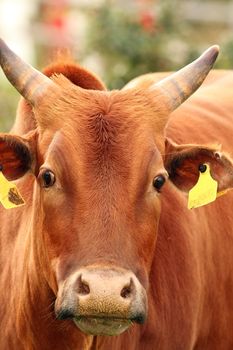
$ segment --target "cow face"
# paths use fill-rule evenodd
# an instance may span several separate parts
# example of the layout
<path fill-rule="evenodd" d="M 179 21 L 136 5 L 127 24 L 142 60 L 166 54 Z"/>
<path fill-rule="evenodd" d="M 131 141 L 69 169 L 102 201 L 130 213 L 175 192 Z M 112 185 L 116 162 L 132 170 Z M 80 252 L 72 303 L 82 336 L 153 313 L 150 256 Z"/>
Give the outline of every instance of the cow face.
<path fill-rule="evenodd" d="M 148 275 L 153 255 L 156 237 L 156 230 L 160 211 L 159 190 L 168 177 L 157 144 L 158 135 L 153 135 L 151 128 L 146 127 L 147 123 L 142 116 L 149 100 L 142 94 L 119 92 L 114 93 L 87 91 L 75 88 L 64 103 L 64 92 L 71 89 L 70 83 L 66 81 L 62 87 L 60 97 L 56 94 L 55 104 L 41 104 L 34 114 L 48 115 L 51 108 L 59 113 L 53 117 L 57 122 L 52 134 L 47 130 L 41 130 L 38 146 L 38 156 L 40 160 L 38 180 L 38 194 L 41 198 L 44 215 L 45 246 L 50 247 L 49 259 L 54 271 L 58 285 L 58 296 L 56 304 L 56 315 L 61 318 L 74 317 L 81 329 L 97 333 L 114 334 L 120 332 L 130 325 L 132 321 L 141 322 L 145 319 L 147 311 L 146 290 L 148 286 Z M 64 124 L 63 115 L 63 109 L 67 116 Z M 150 114 L 155 113 L 152 106 Z"/>
<path fill-rule="evenodd" d="M 35 263 L 43 269 L 43 274 L 56 298 L 55 311 L 58 318 L 62 319 L 71 318 L 83 332 L 94 334 L 116 335 L 124 331 L 134 322 L 141 323 L 147 318 L 147 295 L 150 269 L 153 258 L 160 212 L 160 200 L 162 189 L 168 182 L 168 170 L 176 185 L 185 189 L 190 185 L 190 176 L 188 172 L 183 171 L 183 165 L 190 164 L 195 168 L 198 163 L 207 161 L 215 171 L 213 175 L 219 180 L 219 190 L 231 187 L 231 160 L 214 149 L 198 146 L 184 146 L 180 148 L 167 140 L 167 148 L 174 150 L 164 157 L 164 144 L 163 131 L 170 111 L 176 107 L 195 90 L 204 78 L 211 66 L 215 52 L 204 57 L 201 70 L 195 66 L 196 80 L 192 89 L 183 80 L 187 72 L 183 71 L 182 76 L 165 82 L 146 91 L 134 90 L 110 92 L 98 91 L 89 91 L 76 87 L 63 77 L 54 78 L 53 82 L 40 74 L 36 74 L 36 82 L 29 88 L 30 79 L 29 68 L 20 61 L 19 67 L 24 79 L 18 79 L 8 71 L 9 65 L 4 66 L 8 50 L 4 45 L 2 65 L 12 83 L 34 106 L 34 113 L 38 126 L 36 130 L 23 138 L 10 135 L 1 135 L 0 140 L 0 164 L 3 164 L 3 172 L 10 179 L 20 178 L 30 169 L 35 176 L 33 203 L 34 224 L 31 234 L 34 244 L 32 253 Z M 13 63 L 18 64 L 18 58 L 13 55 Z M 178 96 L 181 86 L 184 91 Z"/>

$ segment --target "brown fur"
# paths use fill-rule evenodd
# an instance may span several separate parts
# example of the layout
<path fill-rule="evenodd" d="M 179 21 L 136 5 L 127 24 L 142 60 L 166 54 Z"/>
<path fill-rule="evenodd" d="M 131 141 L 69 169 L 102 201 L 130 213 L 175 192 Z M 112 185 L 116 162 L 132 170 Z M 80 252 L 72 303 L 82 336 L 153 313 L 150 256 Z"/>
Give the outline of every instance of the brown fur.
<path fill-rule="evenodd" d="M 166 173 L 178 159 L 197 164 L 201 155 L 201 161 L 213 160 L 213 176 L 218 176 L 221 169 L 225 187 L 232 187 L 232 177 L 233 165 L 230 157 L 224 154 L 219 158 L 215 156 L 216 148 L 205 144 L 222 144 L 222 149 L 231 152 L 232 120 L 232 73 L 204 88 L 172 115 L 166 129 L 166 135 L 183 147 L 173 145 L 172 151 L 166 155 L 162 125 L 167 112 L 160 95 L 141 89 L 109 92 L 81 89 L 62 76 L 53 78 L 60 90 L 48 94 L 34 111 L 29 112 L 27 122 L 22 126 L 22 117 L 29 107 L 24 104 L 18 112 L 14 133 L 21 135 L 30 130 L 30 135 L 12 137 L 19 150 L 26 146 L 33 163 L 27 162 L 30 171 L 16 182 L 26 202 L 26 206 L 9 211 L 1 209 L 0 262 L 1 308 L 0 348 L 6 350 L 75 349 L 110 350 L 170 350 L 175 349 L 194 350 L 222 350 L 231 349 L 233 345 L 231 326 L 233 322 L 233 253 L 232 214 L 233 194 L 229 193 L 208 206 L 188 212 L 186 195 L 177 189 L 172 182 L 173 178 L 165 184 L 160 194 L 153 189 L 152 183 L 155 176 Z M 60 321 L 55 319 L 54 304 L 57 294 L 72 273 L 84 266 L 118 267 L 132 271 L 146 290 L 148 295 L 149 315 L 145 325 L 133 325 L 128 331 L 117 337 L 95 337 L 84 335 L 70 320 Z M 49 189 L 43 188 L 43 168 L 52 170 L 56 177 L 55 185 Z M 181 164 L 174 170 L 189 180 L 190 173 Z M 11 152 L 10 156 L 17 160 L 22 158 L 22 152 Z M 2 147 L 2 159 L 8 159 L 8 147 Z M 35 116 L 39 127 L 30 119 Z M 186 155 L 180 157 L 181 150 Z"/>
<path fill-rule="evenodd" d="M 105 86 L 98 77 L 89 71 L 80 66 L 67 57 L 63 57 L 58 59 L 45 68 L 44 67 L 43 73 L 47 76 L 51 78 L 55 75 L 63 75 L 69 79 L 72 83 L 85 89 L 102 90 L 106 90 Z M 16 129 L 18 134 L 24 134 L 35 128 L 36 124 L 33 111 L 29 103 L 22 97 L 18 106 L 17 113 L 17 117 L 14 125 L 12 129 L 13 133 Z"/>

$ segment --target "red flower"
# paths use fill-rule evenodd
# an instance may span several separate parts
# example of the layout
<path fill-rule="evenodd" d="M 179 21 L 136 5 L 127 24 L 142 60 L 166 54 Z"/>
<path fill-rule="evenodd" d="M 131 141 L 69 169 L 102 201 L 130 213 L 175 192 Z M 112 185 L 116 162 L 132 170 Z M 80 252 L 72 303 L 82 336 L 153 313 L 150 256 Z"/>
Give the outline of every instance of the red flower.
<path fill-rule="evenodd" d="M 154 31 L 156 26 L 156 22 L 154 14 L 150 11 L 148 10 L 144 10 L 146 11 L 141 12 L 140 17 L 140 23 L 143 29 L 148 32 L 152 32 Z"/>

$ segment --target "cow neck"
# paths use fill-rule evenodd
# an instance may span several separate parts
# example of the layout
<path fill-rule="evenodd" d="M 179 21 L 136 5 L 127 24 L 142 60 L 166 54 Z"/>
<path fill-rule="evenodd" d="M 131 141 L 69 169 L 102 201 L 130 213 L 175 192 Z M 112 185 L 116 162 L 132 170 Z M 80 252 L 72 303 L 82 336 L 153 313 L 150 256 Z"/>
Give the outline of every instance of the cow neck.
<path fill-rule="evenodd" d="M 1 282 L 5 287 L 1 294 L 2 306 L 6 305 L 5 309 L 0 309 L 1 325 L 0 334 L 0 348 L 7 350 L 14 349 L 23 350 L 28 349 L 43 350 L 76 348 L 88 350 L 92 337 L 86 336 L 79 331 L 72 321 L 56 321 L 53 309 L 55 297 L 47 281 L 48 272 L 43 274 L 42 271 L 46 271 L 49 265 L 43 247 L 42 219 L 43 209 L 40 204 L 40 199 L 30 200 L 26 197 L 27 204 L 22 211 L 1 212 L 2 224 L 0 229 L 0 249 L 1 264 L 4 262 L 4 269 L 0 276 Z M 32 192 L 33 184 L 32 182 L 31 187 Z M 33 208 L 37 208 L 35 213 Z M 5 333 L 1 335 L 1 330 Z M 8 236 L 4 233 L 8 232 Z M 4 251 L 1 250 L 4 246 Z"/>

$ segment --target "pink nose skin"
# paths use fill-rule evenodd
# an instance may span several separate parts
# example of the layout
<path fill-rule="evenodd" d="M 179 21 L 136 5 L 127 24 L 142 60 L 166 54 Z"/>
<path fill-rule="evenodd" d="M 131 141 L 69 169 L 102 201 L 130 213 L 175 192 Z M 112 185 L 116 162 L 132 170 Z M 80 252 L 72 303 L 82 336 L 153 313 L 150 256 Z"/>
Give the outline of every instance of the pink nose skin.
<path fill-rule="evenodd" d="M 68 278 L 60 288 L 55 307 L 57 318 L 62 319 L 72 318 L 78 327 L 85 333 L 97 335 L 116 335 L 121 333 L 127 329 L 133 322 L 142 323 L 145 321 L 147 314 L 147 299 L 145 290 L 140 283 L 136 276 L 131 272 L 127 270 L 116 268 L 104 268 L 86 267 L 78 271 Z"/>

